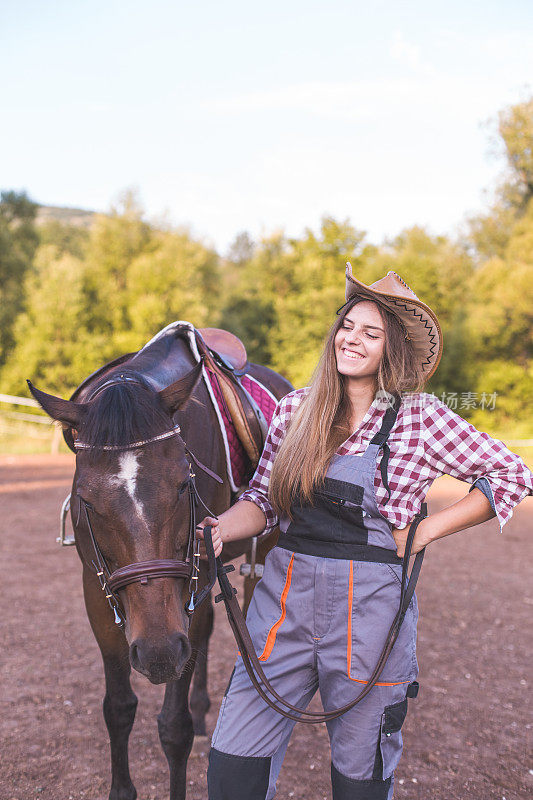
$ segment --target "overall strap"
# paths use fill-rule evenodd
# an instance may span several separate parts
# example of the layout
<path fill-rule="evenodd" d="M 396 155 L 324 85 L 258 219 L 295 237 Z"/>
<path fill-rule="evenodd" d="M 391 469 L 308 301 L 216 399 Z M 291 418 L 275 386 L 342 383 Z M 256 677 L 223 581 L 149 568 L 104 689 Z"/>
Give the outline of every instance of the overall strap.
<path fill-rule="evenodd" d="M 395 394 L 393 404 L 388 407 L 384 416 L 380 430 L 375 435 L 371 440 L 370 445 L 377 445 L 383 449 L 383 454 L 380 465 L 381 478 L 390 499 L 390 490 L 388 482 L 387 470 L 390 452 L 387 440 L 391 430 L 396 420 L 401 401 L 401 397 Z"/>

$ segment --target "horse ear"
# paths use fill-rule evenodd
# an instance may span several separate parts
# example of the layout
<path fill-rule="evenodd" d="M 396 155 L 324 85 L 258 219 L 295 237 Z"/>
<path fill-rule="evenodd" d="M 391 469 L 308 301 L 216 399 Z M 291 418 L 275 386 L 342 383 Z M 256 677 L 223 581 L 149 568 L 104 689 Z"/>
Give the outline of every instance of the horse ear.
<path fill-rule="evenodd" d="M 182 378 L 160 391 L 158 395 L 164 407 L 171 416 L 178 410 L 182 409 L 186 404 L 193 392 L 196 385 L 201 377 L 203 364 L 203 358 L 197 365 Z"/>
<path fill-rule="evenodd" d="M 28 386 L 32 394 L 47 414 L 54 419 L 59 421 L 72 428 L 79 428 L 87 411 L 87 405 L 70 401 L 45 393 L 33 386 L 31 382 L 27 380 Z"/>

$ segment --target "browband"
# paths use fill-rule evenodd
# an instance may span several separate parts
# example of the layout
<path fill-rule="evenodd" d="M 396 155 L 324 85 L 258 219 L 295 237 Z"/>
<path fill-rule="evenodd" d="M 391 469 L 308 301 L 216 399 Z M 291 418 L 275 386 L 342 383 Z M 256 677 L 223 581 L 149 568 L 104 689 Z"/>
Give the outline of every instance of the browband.
<path fill-rule="evenodd" d="M 128 450 L 143 446 L 148 444 L 154 442 L 169 438 L 180 433 L 181 429 L 179 425 L 176 425 L 170 430 L 145 440 L 141 440 L 125 445 L 91 445 L 77 440 L 73 442 L 76 450 L 91 449 L 95 449 L 109 451 Z"/>

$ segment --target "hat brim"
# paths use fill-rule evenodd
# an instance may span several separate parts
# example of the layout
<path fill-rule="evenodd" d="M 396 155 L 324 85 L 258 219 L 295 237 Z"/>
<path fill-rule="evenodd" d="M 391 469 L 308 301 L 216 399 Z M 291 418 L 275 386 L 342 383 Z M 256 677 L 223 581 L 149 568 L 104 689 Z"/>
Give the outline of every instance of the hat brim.
<path fill-rule="evenodd" d="M 399 317 L 413 345 L 416 354 L 420 360 L 424 374 L 424 379 L 428 380 L 434 373 L 442 356 L 443 340 L 441 327 L 435 314 L 426 304 L 415 298 L 394 295 L 374 289 L 362 283 L 347 272 L 346 279 L 346 301 L 350 300 L 356 296 L 361 296 L 371 300 L 376 300 L 382 304 Z"/>

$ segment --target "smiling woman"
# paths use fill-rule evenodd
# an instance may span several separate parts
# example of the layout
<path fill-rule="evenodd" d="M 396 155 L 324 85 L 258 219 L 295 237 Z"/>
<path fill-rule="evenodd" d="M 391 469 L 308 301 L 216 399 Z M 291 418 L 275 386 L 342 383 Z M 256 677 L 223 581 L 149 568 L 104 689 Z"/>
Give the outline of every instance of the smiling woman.
<path fill-rule="evenodd" d="M 441 328 L 435 315 L 393 271 L 370 287 L 355 279 L 348 264 L 345 303 L 331 329 L 310 387 L 291 392 L 278 404 L 255 476 L 237 504 L 217 519 L 208 517 L 217 554 L 224 543 L 272 529 L 278 522 L 282 534 L 267 558 L 263 577 L 256 588 L 247 614 L 247 625 L 270 687 L 303 718 L 312 696 L 319 690 L 327 719 L 332 754 L 331 773 L 333 800 L 392 800 L 394 772 L 402 754 L 402 727 L 410 698 L 416 698 L 418 666 L 416 656 L 417 599 L 414 594 L 398 626 L 399 633 L 383 662 L 383 643 L 389 641 L 399 597 L 403 591 L 406 542 L 410 531 L 413 555 L 440 538 L 497 516 L 502 526 L 518 502 L 533 491 L 533 476 L 519 457 L 466 422 L 437 399 L 417 391 L 437 367 L 442 350 Z M 286 718 L 279 706 L 270 708 L 256 694 L 243 657 L 237 660 L 212 739 L 208 784 L 210 800 L 271 800 L 296 717 Z M 426 517 L 424 497 L 434 479 L 445 472 L 472 484 L 471 491 L 459 503 Z"/>

